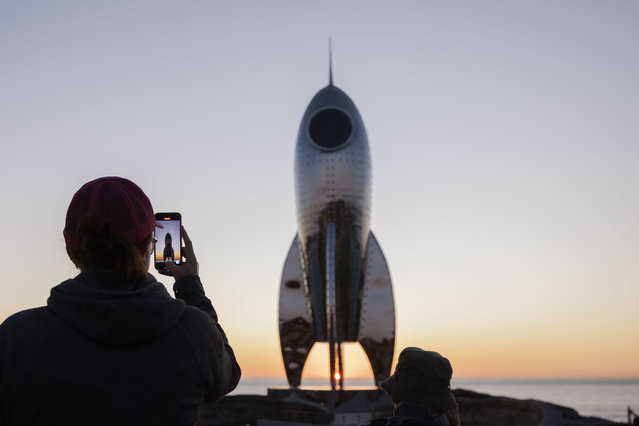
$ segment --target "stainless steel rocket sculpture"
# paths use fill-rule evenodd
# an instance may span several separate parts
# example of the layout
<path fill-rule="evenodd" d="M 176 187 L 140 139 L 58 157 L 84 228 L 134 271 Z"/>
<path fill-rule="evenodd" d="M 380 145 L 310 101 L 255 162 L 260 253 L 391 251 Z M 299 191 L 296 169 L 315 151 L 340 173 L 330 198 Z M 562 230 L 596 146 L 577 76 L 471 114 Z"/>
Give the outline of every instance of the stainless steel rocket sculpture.
<path fill-rule="evenodd" d="M 298 231 L 290 248 L 282 274 L 279 305 L 279 327 L 282 355 L 289 384 L 294 388 L 300 385 L 303 368 L 314 342 L 328 342 L 331 388 L 344 387 L 342 342 L 359 342 L 368 357 L 377 383 L 390 375 L 395 336 L 395 309 L 390 275 L 384 255 L 370 228 L 371 196 L 371 164 L 367 134 L 361 117 L 352 100 L 341 90 L 333 85 L 331 68 L 329 68 L 329 85 L 318 92 L 307 107 L 301 122 L 297 139 L 295 162 L 295 185 Z"/>

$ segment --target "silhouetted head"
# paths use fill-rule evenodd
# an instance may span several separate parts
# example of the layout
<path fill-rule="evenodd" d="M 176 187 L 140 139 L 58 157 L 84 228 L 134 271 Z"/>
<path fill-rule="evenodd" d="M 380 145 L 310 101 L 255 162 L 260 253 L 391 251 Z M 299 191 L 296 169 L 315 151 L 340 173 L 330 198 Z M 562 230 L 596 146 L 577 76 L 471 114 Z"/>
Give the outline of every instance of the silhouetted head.
<path fill-rule="evenodd" d="M 137 185 L 129 180 L 119 177 L 104 177 L 86 183 L 75 194 L 68 208 L 65 227 L 63 232 L 69 257 L 80 270 L 95 268 L 104 269 L 118 269 L 126 278 L 146 274 L 151 250 L 152 233 L 156 225 L 153 209 L 149 199 Z"/>
<path fill-rule="evenodd" d="M 409 402 L 422 404 L 440 412 L 444 412 L 457 408 L 457 403 L 454 396 L 450 391 L 450 381 L 452 377 L 452 367 L 449 361 L 438 353 L 424 350 L 413 347 L 407 347 L 400 353 L 395 372 L 387 379 L 381 382 L 380 386 L 395 400 L 399 402 Z"/>

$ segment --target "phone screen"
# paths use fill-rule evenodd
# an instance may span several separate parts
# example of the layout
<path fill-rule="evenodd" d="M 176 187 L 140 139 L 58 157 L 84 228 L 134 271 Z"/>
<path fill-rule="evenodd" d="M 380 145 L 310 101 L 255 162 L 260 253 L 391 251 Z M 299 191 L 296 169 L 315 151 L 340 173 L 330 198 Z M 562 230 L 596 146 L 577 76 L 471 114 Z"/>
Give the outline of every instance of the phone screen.
<path fill-rule="evenodd" d="M 157 223 L 162 225 L 163 228 L 155 227 L 155 237 L 157 240 L 154 245 L 154 260 L 155 268 L 159 270 L 164 269 L 167 261 L 172 261 L 177 264 L 180 264 L 182 259 L 181 250 L 181 235 L 180 231 L 181 223 L 181 215 L 178 213 L 156 213 L 155 216 Z"/>

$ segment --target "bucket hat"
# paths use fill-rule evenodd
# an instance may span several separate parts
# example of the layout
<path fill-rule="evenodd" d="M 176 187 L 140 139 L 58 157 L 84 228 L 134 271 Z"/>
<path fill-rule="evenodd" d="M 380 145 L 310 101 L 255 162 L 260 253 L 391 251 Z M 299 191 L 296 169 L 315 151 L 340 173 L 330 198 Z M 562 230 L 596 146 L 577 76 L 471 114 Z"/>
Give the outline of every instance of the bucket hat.
<path fill-rule="evenodd" d="M 436 352 L 428 351 L 413 347 L 407 347 L 400 353 L 395 372 L 388 378 L 380 383 L 381 387 L 391 396 L 398 401 L 420 403 L 439 411 L 446 411 L 458 407 L 454 396 L 450 391 L 450 381 L 452 377 L 452 367 L 448 359 Z"/>

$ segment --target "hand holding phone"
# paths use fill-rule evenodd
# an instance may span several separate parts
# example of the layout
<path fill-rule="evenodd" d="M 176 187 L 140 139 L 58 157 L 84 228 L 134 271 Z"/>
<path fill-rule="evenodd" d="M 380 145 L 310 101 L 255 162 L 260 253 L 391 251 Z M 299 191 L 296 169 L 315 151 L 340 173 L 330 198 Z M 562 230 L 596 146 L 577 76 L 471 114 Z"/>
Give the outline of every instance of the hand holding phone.
<path fill-rule="evenodd" d="M 181 229 L 184 242 L 183 253 L 184 261 L 178 265 L 172 262 L 168 262 L 165 270 L 159 272 L 162 274 L 173 276 L 176 280 L 191 275 L 199 276 L 199 265 L 193 249 L 192 242 L 183 226 Z"/>

